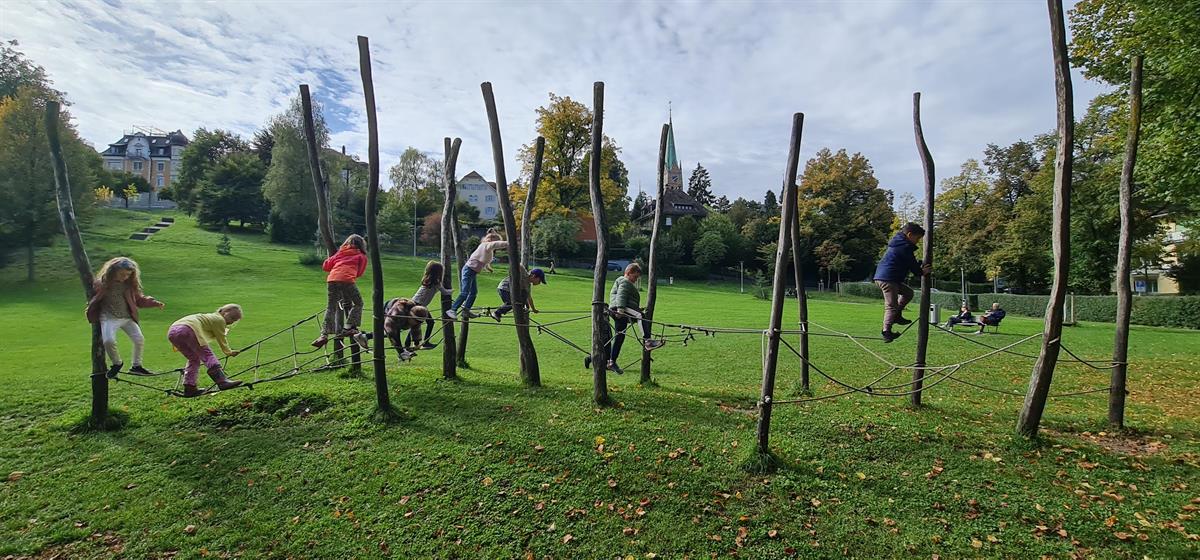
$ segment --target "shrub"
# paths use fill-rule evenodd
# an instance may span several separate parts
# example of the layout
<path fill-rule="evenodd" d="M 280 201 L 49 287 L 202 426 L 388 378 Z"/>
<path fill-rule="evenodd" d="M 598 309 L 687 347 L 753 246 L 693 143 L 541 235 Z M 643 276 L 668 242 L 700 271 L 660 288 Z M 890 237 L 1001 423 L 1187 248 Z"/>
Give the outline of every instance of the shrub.
<path fill-rule="evenodd" d="M 299 264 L 307 266 L 318 266 L 323 264 L 325 260 L 323 256 L 314 250 L 312 250 L 302 253 L 298 256 Z"/>
<path fill-rule="evenodd" d="M 231 255 L 231 241 L 227 234 L 223 233 L 221 238 L 217 245 L 216 249 L 218 254 L 223 255 Z"/>

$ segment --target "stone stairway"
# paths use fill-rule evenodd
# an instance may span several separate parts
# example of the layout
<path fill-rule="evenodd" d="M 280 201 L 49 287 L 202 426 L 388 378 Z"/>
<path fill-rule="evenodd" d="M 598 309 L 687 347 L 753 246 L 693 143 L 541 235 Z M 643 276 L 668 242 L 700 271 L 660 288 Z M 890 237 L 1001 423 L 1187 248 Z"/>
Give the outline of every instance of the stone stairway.
<path fill-rule="evenodd" d="M 175 219 L 172 217 L 161 217 L 157 223 L 152 226 L 143 228 L 141 232 L 136 232 L 130 235 L 130 239 L 135 240 L 147 240 L 155 233 L 173 224 Z"/>

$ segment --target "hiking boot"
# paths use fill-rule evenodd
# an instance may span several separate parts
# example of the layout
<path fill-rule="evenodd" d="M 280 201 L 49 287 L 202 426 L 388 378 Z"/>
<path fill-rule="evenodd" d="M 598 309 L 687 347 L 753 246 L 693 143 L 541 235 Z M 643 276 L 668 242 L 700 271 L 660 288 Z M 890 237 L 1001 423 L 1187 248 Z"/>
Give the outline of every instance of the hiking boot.
<path fill-rule="evenodd" d="M 663 346 L 665 342 L 661 340 L 647 340 L 643 342 L 643 347 L 648 351 L 656 349 Z"/>
<path fill-rule="evenodd" d="M 234 388 L 243 385 L 243 381 L 239 380 L 235 380 L 224 379 L 217 382 L 217 386 L 221 391 Z"/>
<path fill-rule="evenodd" d="M 197 397 L 205 393 L 199 389 L 196 385 L 187 385 L 183 385 L 184 390 L 183 391 L 182 396 L 186 398 L 190 398 Z"/>
<path fill-rule="evenodd" d="M 501 322 L 501 315 L 498 309 L 493 311 L 488 315 L 492 318 L 497 322 Z"/>
<path fill-rule="evenodd" d="M 607 365 L 607 369 L 616 373 L 620 375 L 624 373 L 623 369 L 616 363 L 610 361 Z"/>
<path fill-rule="evenodd" d="M 900 337 L 900 335 L 896 333 L 889 331 L 882 331 L 881 333 L 884 343 L 889 343 Z"/>
<path fill-rule="evenodd" d="M 316 348 L 322 348 L 328 341 L 328 335 L 322 334 L 311 343 L 312 346 Z"/>
<path fill-rule="evenodd" d="M 584 369 L 590 369 L 592 365 L 592 358 L 590 355 L 583 358 Z"/>
<path fill-rule="evenodd" d="M 130 373 L 149 376 L 155 375 L 155 372 L 148 370 L 142 365 L 138 364 L 131 367 L 129 370 Z"/>
<path fill-rule="evenodd" d="M 116 363 L 111 366 L 106 373 L 107 379 L 115 379 L 123 366 L 123 363 Z"/>
<path fill-rule="evenodd" d="M 912 320 L 905 318 L 901 315 L 895 321 L 896 324 L 905 325 L 912 323 Z"/>

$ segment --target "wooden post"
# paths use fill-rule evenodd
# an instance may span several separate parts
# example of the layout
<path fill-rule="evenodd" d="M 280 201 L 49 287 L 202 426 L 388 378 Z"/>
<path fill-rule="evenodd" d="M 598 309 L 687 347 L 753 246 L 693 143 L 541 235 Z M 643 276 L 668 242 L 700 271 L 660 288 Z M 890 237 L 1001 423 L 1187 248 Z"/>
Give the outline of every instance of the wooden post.
<path fill-rule="evenodd" d="M 801 375 L 801 389 L 804 394 L 811 394 L 810 380 L 809 351 L 808 318 L 807 297 L 803 279 L 802 253 L 799 223 L 799 211 L 795 212 L 791 221 L 791 231 L 793 263 L 799 314 L 798 312 L 800 329 L 799 344 Z"/>
<path fill-rule="evenodd" d="M 454 206 L 456 199 L 456 163 L 461 144 L 461 138 L 451 139 L 447 136 L 444 140 L 445 156 L 443 170 L 444 203 L 441 221 L 440 258 L 443 274 L 439 282 L 443 289 L 450 291 L 452 287 L 454 247 Z M 456 365 L 456 355 L 455 322 L 446 314 L 452 305 L 452 293 L 442 293 L 440 298 L 442 310 L 443 356 L 443 378 L 447 380 L 457 380 Z"/>
<path fill-rule="evenodd" d="M 604 205 L 600 182 L 600 173 L 603 133 L 603 106 L 604 86 L 603 82 L 594 82 L 594 92 L 591 152 L 589 171 L 589 190 L 596 234 L 596 255 L 593 279 L 592 330 L 593 401 L 599 406 L 607 406 L 612 403 L 607 387 L 607 335 L 608 323 L 604 296 L 607 267 L 606 238 L 607 231 L 605 222 Z"/>
<path fill-rule="evenodd" d="M 538 136 L 535 142 L 535 156 L 530 185 L 522 212 L 522 218 L 520 236 L 521 245 L 520 258 L 521 265 L 528 270 L 532 251 L 531 243 L 532 211 L 536 203 L 536 192 L 540 183 L 542 162 L 544 157 L 545 141 L 544 137 Z"/>
<path fill-rule="evenodd" d="M 379 248 L 379 239 L 377 223 L 377 202 L 379 190 L 379 151 L 378 128 L 368 37 L 358 36 L 358 45 L 368 127 L 368 148 L 369 178 L 368 191 L 366 199 L 365 218 L 373 280 L 372 302 L 373 330 L 378 335 L 373 338 L 373 361 L 374 377 L 377 395 L 377 405 L 379 413 L 389 418 L 394 412 L 390 404 L 386 374 L 384 324 L 384 286 L 383 271 Z"/>
<path fill-rule="evenodd" d="M 513 208 L 509 194 L 504 165 L 502 142 L 494 96 L 490 82 L 483 82 L 481 86 L 488 118 L 500 206 L 504 222 L 506 237 L 508 241 L 510 292 L 519 350 L 520 364 L 520 375 L 524 385 L 534 387 L 540 386 L 540 371 L 536 352 L 529 330 L 529 311 L 527 304 L 528 295 L 521 287 L 528 280 L 523 277 L 519 263 L 523 262 L 521 242 L 518 236 Z"/>
<path fill-rule="evenodd" d="M 85 293 L 85 301 L 90 301 L 95 294 L 94 279 L 89 259 L 83 244 L 73 207 L 69 176 L 63 155 L 59 135 L 59 124 L 60 104 L 55 101 L 47 101 L 44 121 L 54 175 L 56 200 L 60 219 L 78 273 Z M 92 370 L 91 379 L 92 401 L 90 422 L 93 427 L 101 429 L 106 427 L 109 409 L 108 402 L 108 380 L 106 376 L 106 362 L 99 323 L 91 323 L 91 358 Z"/>
<path fill-rule="evenodd" d="M 308 158 L 317 202 L 319 235 L 327 257 L 332 255 L 337 251 L 338 245 L 332 233 L 332 211 L 329 199 L 329 192 L 326 176 L 321 166 L 319 155 L 319 147 L 316 135 L 310 91 L 308 84 L 300 84 L 300 94 L 302 103 L 303 123 Z M 336 337 L 333 341 L 334 351 L 334 363 L 341 365 L 344 358 L 344 341 Z M 353 345 L 352 366 L 352 373 L 361 373 L 361 368 L 357 345 Z M 335 312 L 335 329 L 340 332 L 345 320 L 344 311 L 338 308 Z"/>
<path fill-rule="evenodd" d="M 760 412 L 757 430 L 757 451 L 760 456 L 769 454 L 769 434 L 773 395 L 778 358 L 786 278 L 786 260 L 791 240 L 791 225 L 797 210 L 797 196 L 796 179 L 804 117 L 803 113 L 794 113 L 789 150 L 782 191 L 783 205 L 778 236 L 772 291 L 772 304 L 768 334 L 768 345 L 763 370 L 762 389 L 759 404 Z"/>
<path fill-rule="evenodd" d="M 915 139 L 923 167 L 925 188 L 925 205 L 923 253 L 922 264 L 932 265 L 933 257 L 935 167 L 934 162 L 924 139 L 920 115 L 920 92 L 914 92 L 913 97 L 913 115 Z M 930 274 L 922 274 L 921 281 L 920 306 L 918 317 L 918 331 L 915 360 L 912 381 L 913 390 L 910 396 L 910 404 L 914 407 L 921 406 L 922 389 L 926 363 L 929 329 L 929 305 L 931 296 L 932 278 Z"/>
<path fill-rule="evenodd" d="M 1070 203 L 1072 179 L 1074 128 L 1073 97 L 1063 12 L 1061 0 L 1048 0 L 1055 75 L 1057 103 L 1057 143 L 1055 165 L 1052 231 L 1052 249 L 1054 260 L 1054 274 L 1046 313 L 1039 357 L 1034 365 L 1016 430 L 1020 435 L 1031 438 L 1037 436 L 1060 350 L 1064 305 L 1068 279 L 1070 251 L 1069 243 Z"/>
<path fill-rule="evenodd" d="M 657 246 L 659 238 L 663 207 L 663 198 L 665 187 L 665 165 L 667 142 L 670 131 L 670 124 L 663 124 L 660 135 L 660 146 L 657 164 L 657 191 L 647 267 L 647 296 L 644 315 L 647 320 L 652 320 L 656 303 L 657 289 Z M 645 385 L 652 383 L 651 372 L 651 351 L 643 346 L 642 351 L 641 370 L 639 383 Z"/>
<path fill-rule="evenodd" d="M 1125 154 L 1119 191 L 1119 203 L 1121 220 L 1116 274 L 1117 278 L 1117 310 L 1110 386 L 1108 420 L 1110 425 L 1119 429 L 1124 427 L 1124 414 L 1126 395 L 1127 366 L 1129 329 L 1132 301 L 1132 293 L 1130 283 L 1130 265 L 1132 245 L 1132 192 L 1141 120 L 1142 78 L 1143 57 L 1139 55 L 1132 58 L 1129 96 L 1130 104 L 1130 119 L 1125 148 Z"/>

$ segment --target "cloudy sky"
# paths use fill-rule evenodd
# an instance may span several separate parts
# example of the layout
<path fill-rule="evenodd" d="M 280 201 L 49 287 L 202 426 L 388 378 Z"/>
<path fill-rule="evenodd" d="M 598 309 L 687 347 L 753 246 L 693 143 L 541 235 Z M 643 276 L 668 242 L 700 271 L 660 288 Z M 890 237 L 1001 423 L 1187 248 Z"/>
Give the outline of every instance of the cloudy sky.
<path fill-rule="evenodd" d="M 606 82 L 605 132 L 617 142 L 631 175 L 631 194 L 653 188 L 659 129 L 672 103 L 678 151 L 687 176 L 698 162 L 710 170 L 717 194 L 761 199 L 766 187 L 778 191 L 785 163 L 791 113 L 806 113 L 802 158 L 824 147 L 861 152 L 871 160 L 883 188 L 916 193 L 923 181 L 912 137 L 911 93 L 921 90 L 924 129 L 941 178 L 954 173 L 965 158 L 979 157 L 987 143 L 1007 143 L 1054 128 L 1054 89 L 1046 6 L 1043 1 L 682 2 L 504 2 L 351 3 L 306 1 L 157 2 L 8 0 L 0 4 L 0 39 L 17 39 L 23 52 L 47 70 L 57 86 L 68 94 L 74 119 L 83 136 L 101 149 L 135 124 L 189 133 L 197 127 L 226 128 L 249 136 L 308 82 L 325 109 L 335 144 L 365 157 L 367 139 L 355 36 L 370 36 L 385 170 L 408 145 L 440 154 L 444 135 L 464 139 L 458 169 L 494 177 L 480 82 L 494 83 L 510 180 L 517 177 L 516 149 L 534 137 L 534 111 L 553 92 L 591 105 L 592 82 Z M 1076 75 L 1076 111 L 1104 88 Z"/>

